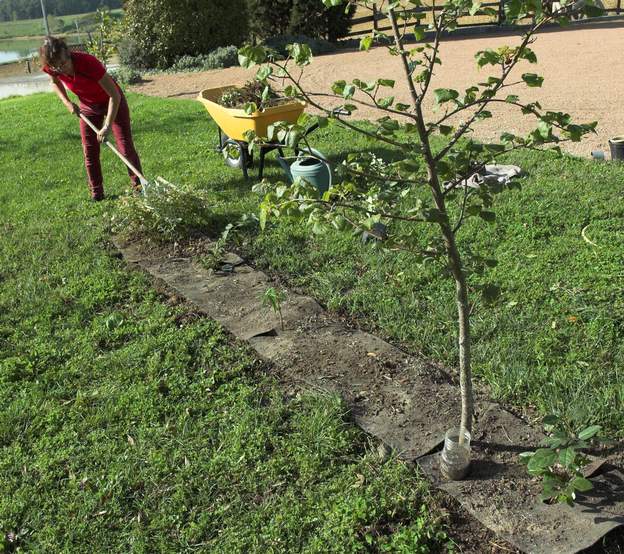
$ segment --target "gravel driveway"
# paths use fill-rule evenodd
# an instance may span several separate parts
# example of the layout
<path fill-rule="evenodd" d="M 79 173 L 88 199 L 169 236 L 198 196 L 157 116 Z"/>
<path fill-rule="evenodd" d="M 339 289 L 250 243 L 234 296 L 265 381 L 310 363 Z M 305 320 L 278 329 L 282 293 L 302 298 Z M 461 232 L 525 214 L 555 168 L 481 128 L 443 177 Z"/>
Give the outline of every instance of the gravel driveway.
<path fill-rule="evenodd" d="M 524 63 L 517 70 L 517 76 L 525 72 L 536 72 L 546 77 L 542 89 L 528 89 L 522 86 L 508 88 L 509 93 L 518 94 L 523 101 L 539 101 L 545 109 L 569 112 L 577 122 L 599 121 L 597 135 L 593 135 L 579 143 L 566 145 L 567 150 L 580 156 L 588 156 L 593 149 L 608 150 L 608 138 L 624 133 L 624 22 L 577 25 L 566 29 L 553 29 L 542 32 L 532 47 L 538 56 L 539 66 Z M 308 90 L 326 93 L 334 80 L 359 78 L 366 81 L 379 77 L 395 79 L 397 83 L 395 94 L 397 101 L 410 102 L 406 88 L 401 86 L 402 69 L 398 57 L 390 57 L 384 48 L 376 48 L 368 52 L 346 51 L 317 57 L 307 70 L 302 85 Z M 478 50 L 519 43 L 519 32 L 506 35 L 478 36 L 455 38 L 445 41 L 441 49 L 442 65 L 437 68 L 432 87 L 464 89 L 488 75 L 487 69 L 479 71 L 473 57 Z M 228 84 L 241 84 L 253 77 L 254 72 L 237 67 L 198 73 L 148 76 L 148 81 L 132 88 L 138 92 L 154 96 L 194 98 L 201 89 Z M 503 105 L 492 110 L 494 117 L 479 123 L 474 132 L 482 139 L 495 139 L 503 130 L 519 133 L 526 133 L 535 127 L 535 118 L 523 116 L 510 106 Z M 373 109 L 363 108 L 358 110 L 357 118 L 376 118 L 378 113 Z M 434 105 L 431 101 L 426 108 L 429 116 Z"/>

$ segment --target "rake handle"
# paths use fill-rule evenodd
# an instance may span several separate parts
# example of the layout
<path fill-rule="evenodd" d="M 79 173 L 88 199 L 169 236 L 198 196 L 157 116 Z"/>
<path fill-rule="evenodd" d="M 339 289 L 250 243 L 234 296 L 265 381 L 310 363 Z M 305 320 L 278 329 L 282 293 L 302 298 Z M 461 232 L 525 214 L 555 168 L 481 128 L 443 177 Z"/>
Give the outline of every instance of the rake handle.
<path fill-rule="evenodd" d="M 124 163 L 141 181 L 141 183 L 145 183 L 148 181 L 145 177 L 126 157 L 122 155 L 112 143 L 105 138 L 104 142 Z M 79 116 L 95 133 L 99 133 L 99 129 L 83 114 L 79 112 Z"/>

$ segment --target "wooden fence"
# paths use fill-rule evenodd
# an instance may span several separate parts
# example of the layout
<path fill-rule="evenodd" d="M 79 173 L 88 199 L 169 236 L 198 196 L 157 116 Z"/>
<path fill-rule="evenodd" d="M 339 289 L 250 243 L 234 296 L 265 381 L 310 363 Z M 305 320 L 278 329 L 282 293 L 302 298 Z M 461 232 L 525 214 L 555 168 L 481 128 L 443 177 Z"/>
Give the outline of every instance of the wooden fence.
<path fill-rule="evenodd" d="M 358 11 L 353 21 L 349 37 L 355 37 L 369 33 L 374 30 L 382 32 L 392 30 L 385 15 L 375 8 L 377 4 L 373 4 L 369 15 L 361 15 L 367 12 L 363 10 Z M 481 4 L 483 8 L 495 8 L 498 15 L 484 15 L 466 16 L 459 19 L 457 27 L 464 28 L 483 26 L 500 26 L 505 25 L 504 1 Z M 412 14 L 423 14 L 420 24 L 429 24 L 432 20 L 432 13 L 441 11 L 445 8 L 442 4 L 435 6 L 424 6 L 407 10 Z M 603 0 L 605 15 L 619 15 L 624 14 L 624 0 Z"/>

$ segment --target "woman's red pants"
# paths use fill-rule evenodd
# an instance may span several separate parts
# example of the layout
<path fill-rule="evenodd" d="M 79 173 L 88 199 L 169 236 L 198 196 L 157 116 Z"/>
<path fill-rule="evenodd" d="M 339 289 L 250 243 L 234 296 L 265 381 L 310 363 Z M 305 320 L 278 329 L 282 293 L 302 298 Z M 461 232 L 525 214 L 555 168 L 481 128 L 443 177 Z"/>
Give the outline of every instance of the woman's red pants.
<path fill-rule="evenodd" d="M 99 200 L 104 197 L 103 180 L 100 159 L 100 144 L 97 139 L 97 135 L 81 118 L 80 127 L 89 187 L 93 199 Z M 138 170 L 142 172 L 140 161 L 133 142 L 129 110 L 125 96 L 122 94 L 121 101 L 116 118 L 111 127 L 118 149 Z M 101 128 L 108 110 L 108 102 L 101 104 L 80 104 L 80 111 L 94 124 L 97 129 Z M 128 168 L 128 172 L 135 190 L 140 190 L 140 179 Z"/>

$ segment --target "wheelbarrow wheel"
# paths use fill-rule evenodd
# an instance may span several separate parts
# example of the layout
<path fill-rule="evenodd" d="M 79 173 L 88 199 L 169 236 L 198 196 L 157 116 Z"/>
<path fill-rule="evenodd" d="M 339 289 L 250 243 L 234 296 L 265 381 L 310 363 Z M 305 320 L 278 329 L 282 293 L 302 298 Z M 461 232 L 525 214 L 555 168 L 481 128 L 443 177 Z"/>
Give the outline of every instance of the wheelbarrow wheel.
<path fill-rule="evenodd" d="M 221 148 L 225 163 L 231 168 L 242 169 L 245 160 L 247 167 L 251 167 L 253 162 L 253 158 L 239 142 L 224 135 L 223 134 L 221 142 Z"/>

